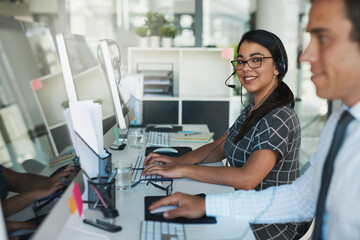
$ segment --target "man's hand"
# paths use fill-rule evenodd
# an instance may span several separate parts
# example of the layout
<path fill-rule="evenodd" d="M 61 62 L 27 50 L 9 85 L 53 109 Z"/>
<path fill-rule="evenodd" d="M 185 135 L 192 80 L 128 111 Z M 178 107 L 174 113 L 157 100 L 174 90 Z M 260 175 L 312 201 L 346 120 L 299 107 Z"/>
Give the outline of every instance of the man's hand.
<path fill-rule="evenodd" d="M 183 217 L 193 219 L 203 217 L 206 213 L 205 203 L 205 199 L 201 197 L 180 193 L 176 193 L 164 198 L 151 204 L 149 208 L 150 211 L 158 208 L 162 206 L 173 205 L 178 207 L 177 209 L 169 210 L 163 213 L 163 217 L 167 219 L 171 219 L 179 217 Z"/>

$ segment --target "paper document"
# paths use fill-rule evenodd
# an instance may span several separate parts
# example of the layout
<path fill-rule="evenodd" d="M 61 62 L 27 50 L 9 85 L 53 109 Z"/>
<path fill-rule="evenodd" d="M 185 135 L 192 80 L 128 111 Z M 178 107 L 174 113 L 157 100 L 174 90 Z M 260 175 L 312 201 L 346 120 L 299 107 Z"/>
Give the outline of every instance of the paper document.
<path fill-rule="evenodd" d="M 70 103 L 70 111 L 73 128 L 75 132 L 79 134 L 79 135 L 92 149 L 96 153 L 102 157 L 104 156 L 103 141 L 102 116 L 101 104 L 94 103 L 91 101 L 80 101 L 78 102 Z"/>
<path fill-rule="evenodd" d="M 210 141 L 214 134 L 213 132 L 193 132 L 189 131 L 191 132 L 178 132 L 174 134 L 170 135 L 170 141 L 189 141 L 202 142 L 206 142 Z"/>
<path fill-rule="evenodd" d="M 65 110 L 65 117 L 76 154 L 80 159 L 80 163 L 90 177 L 97 177 L 99 174 L 99 165 L 98 156 L 103 157 L 107 156 L 107 155 L 104 149 L 101 105 L 90 101 L 81 101 L 70 103 L 69 109 Z"/>

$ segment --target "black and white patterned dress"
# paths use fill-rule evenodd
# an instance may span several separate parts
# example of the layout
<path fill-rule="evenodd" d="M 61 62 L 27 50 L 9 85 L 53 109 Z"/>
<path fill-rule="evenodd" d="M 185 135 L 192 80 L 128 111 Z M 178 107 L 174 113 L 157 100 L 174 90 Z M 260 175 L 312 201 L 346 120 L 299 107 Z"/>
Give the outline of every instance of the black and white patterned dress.
<path fill-rule="evenodd" d="M 290 105 L 277 108 L 273 110 L 258 121 L 240 141 L 235 144 L 233 140 L 246 118 L 253 105 L 248 105 L 235 122 L 228 132 L 228 137 L 226 140 L 224 147 L 225 154 L 231 166 L 238 167 L 242 167 L 253 152 L 264 149 L 269 149 L 278 152 L 280 156 L 275 166 L 263 180 L 255 189 L 257 191 L 266 189 L 271 186 L 275 186 L 292 183 L 299 175 L 299 153 L 301 141 L 301 132 L 298 118 L 294 110 Z M 305 233 L 307 224 L 305 223 L 284 223 L 280 224 L 250 224 L 254 234 L 257 239 L 299 239 Z"/>
<path fill-rule="evenodd" d="M 4 175 L 4 169 L 2 165 L 0 165 L 0 198 L 3 202 L 5 200 L 7 196 L 9 191 L 8 187 L 8 183 L 5 178 Z"/>

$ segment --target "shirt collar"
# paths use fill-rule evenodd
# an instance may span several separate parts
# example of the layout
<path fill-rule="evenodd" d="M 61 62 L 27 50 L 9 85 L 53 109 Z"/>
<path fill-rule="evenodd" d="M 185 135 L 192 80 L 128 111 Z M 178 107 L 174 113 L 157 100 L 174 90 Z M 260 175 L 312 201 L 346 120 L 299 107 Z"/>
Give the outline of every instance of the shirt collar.
<path fill-rule="evenodd" d="M 348 110 L 354 118 L 358 121 L 360 121 L 360 101 L 358 102 L 353 106 L 350 108 L 344 104 L 344 110 Z"/>

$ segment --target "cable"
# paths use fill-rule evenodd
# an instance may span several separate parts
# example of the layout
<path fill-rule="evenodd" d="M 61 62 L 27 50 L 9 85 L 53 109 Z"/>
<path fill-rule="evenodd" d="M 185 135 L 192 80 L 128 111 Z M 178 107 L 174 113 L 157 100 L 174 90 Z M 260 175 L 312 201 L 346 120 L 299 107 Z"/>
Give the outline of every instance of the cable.
<path fill-rule="evenodd" d="M 219 143 L 221 144 L 219 144 L 208 153 L 203 159 L 193 165 L 197 165 L 202 163 L 208 158 L 210 154 L 214 151 L 223 143 L 224 143 L 224 141 L 228 138 L 226 138 Z"/>
<path fill-rule="evenodd" d="M 226 139 L 226 138 L 219 143 L 221 144 L 219 144 L 214 148 L 200 161 L 194 164 L 195 165 L 201 164 L 202 163 L 208 158 L 210 154 L 218 148 Z M 271 91 L 276 85 L 277 82 L 275 82 L 275 83 L 267 93 L 259 102 L 258 104 L 254 105 L 253 109 L 255 110 L 257 106 L 259 106 L 260 102 L 261 104 L 262 102 L 268 95 Z M 242 92 L 241 94 L 241 101 L 242 105 L 244 105 L 244 107 L 246 107 L 243 103 L 242 100 Z M 242 91 L 242 89 L 240 90 Z M 242 88 L 242 85 L 241 86 Z"/>

